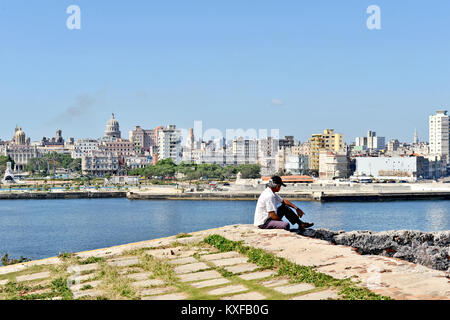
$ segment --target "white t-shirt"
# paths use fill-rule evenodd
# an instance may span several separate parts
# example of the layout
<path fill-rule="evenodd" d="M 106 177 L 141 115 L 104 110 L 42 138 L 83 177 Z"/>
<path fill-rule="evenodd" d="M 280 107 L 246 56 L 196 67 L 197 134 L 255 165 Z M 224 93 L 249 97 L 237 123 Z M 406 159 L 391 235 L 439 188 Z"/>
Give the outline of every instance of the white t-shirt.
<path fill-rule="evenodd" d="M 255 211 L 254 220 L 254 226 L 258 226 L 264 224 L 269 217 L 269 212 L 272 211 L 277 212 L 277 207 L 282 204 L 283 200 L 280 196 L 274 193 L 268 186 L 261 194 L 258 199 Z"/>

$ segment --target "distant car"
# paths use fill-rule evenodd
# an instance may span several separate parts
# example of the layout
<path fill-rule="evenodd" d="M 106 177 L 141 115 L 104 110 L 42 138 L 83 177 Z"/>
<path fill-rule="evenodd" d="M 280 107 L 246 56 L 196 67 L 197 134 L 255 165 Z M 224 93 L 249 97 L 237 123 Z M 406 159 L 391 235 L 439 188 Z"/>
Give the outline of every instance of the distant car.
<path fill-rule="evenodd" d="M 227 182 L 223 183 L 223 186 L 229 186 L 231 185 Z M 450 181 L 449 180 L 449 182 L 450 182 Z"/>

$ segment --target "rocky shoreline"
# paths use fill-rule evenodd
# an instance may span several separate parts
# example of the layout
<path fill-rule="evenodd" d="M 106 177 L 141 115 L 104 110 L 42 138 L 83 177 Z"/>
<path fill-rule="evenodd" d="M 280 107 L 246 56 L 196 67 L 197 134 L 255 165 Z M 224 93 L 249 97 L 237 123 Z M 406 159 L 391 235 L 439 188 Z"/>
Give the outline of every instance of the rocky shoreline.
<path fill-rule="evenodd" d="M 450 272 L 450 231 L 432 232 L 426 232 L 406 230 L 385 231 L 381 232 L 363 231 L 353 231 L 349 232 L 341 231 L 333 231 L 325 229 L 310 229 L 301 232 L 301 235 L 328 241 L 334 244 L 340 245 L 350 246 L 358 250 L 356 251 L 363 255 L 378 255 L 400 259 L 438 270 Z"/>

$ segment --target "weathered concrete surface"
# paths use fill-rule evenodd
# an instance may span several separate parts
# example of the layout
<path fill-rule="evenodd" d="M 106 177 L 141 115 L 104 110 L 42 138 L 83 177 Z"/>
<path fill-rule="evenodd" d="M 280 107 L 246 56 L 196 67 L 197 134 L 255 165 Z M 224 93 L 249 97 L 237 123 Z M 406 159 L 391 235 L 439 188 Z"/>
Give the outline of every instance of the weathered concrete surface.
<path fill-rule="evenodd" d="M 395 258 L 373 255 L 361 255 L 352 247 L 341 245 L 334 245 L 324 240 L 315 239 L 299 235 L 293 232 L 282 230 L 263 230 L 250 225 L 234 225 L 211 230 L 202 231 L 197 233 L 205 236 L 211 234 L 218 234 L 230 240 L 237 241 L 243 240 L 245 245 L 263 249 L 301 265 L 310 266 L 315 266 L 318 271 L 332 276 L 336 278 L 350 278 L 354 281 L 359 281 L 361 285 L 376 293 L 398 299 L 450 299 L 450 272 L 436 270 Z"/>
<path fill-rule="evenodd" d="M 318 229 L 316 230 L 305 230 L 302 234 L 308 236 L 329 241 L 335 244 L 350 246 L 357 248 L 359 253 L 364 254 L 373 254 L 397 258 L 411 262 L 420 264 L 435 269 L 445 271 L 450 271 L 450 231 L 434 232 L 425 232 L 404 230 L 394 231 L 375 232 L 369 231 L 356 231 L 346 232 L 340 231 L 336 232 L 325 229 Z"/>
<path fill-rule="evenodd" d="M 397 258 L 374 255 L 361 255 L 354 249 L 348 246 L 340 245 L 334 245 L 327 241 L 303 236 L 283 230 L 263 230 L 250 225 L 235 225 L 192 233 L 192 239 L 202 239 L 209 234 L 218 234 L 234 241 L 243 241 L 245 245 L 262 249 L 301 265 L 313 266 L 319 271 L 337 278 L 350 278 L 355 281 L 360 281 L 359 285 L 364 286 L 376 293 L 398 299 L 450 299 L 450 276 L 448 272 L 436 270 L 420 265 L 411 263 Z M 143 249 L 147 252 L 170 259 L 177 259 L 184 258 L 195 253 L 190 251 L 181 252 L 178 247 L 162 248 L 179 241 L 176 236 L 77 253 L 78 257 L 89 257 L 94 256 L 115 259 L 120 255 L 129 256 L 130 250 Z M 55 264 L 60 261 L 57 257 L 42 260 L 23 263 L 18 265 L 0 267 L 0 274 L 21 271 L 33 265 Z M 216 270 L 210 270 L 178 275 L 180 280 L 184 282 L 222 278 Z M 201 260 L 209 256 L 215 260 L 219 258 L 225 259 L 239 256 L 235 254 L 213 256 L 218 252 L 211 249 L 208 255 L 200 255 Z M 180 293 L 172 295 L 161 295 L 147 298 L 156 299 L 181 299 L 187 297 Z M 265 281 L 263 285 L 268 287 L 288 285 L 283 279 Z M 95 290 L 85 290 L 76 294 L 94 296 L 99 293 Z M 97 267 L 97 264 L 91 264 L 89 268 Z M 184 267 L 187 265 L 178 265 L 177 267 Z M 83 268 L 86 266 L 77 266 Z"/>

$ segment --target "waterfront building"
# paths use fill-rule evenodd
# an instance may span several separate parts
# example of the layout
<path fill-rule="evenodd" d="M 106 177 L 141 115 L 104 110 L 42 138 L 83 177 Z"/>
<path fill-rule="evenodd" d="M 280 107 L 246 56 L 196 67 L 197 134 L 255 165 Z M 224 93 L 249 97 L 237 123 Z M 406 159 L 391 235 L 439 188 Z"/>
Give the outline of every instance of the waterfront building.
<path fill-rule="evenodd" d="M 151 156 L 137 156 L 133 157 L 125 157 L 125 163 L 128 168 L 132 170 L 133 169 L 145 168 L 146 166 L 154 164 L 153 163 L 153 157 Z"/>
<path fill-rule="evenodd" d="M 161 160 L 165 159 L 170 158 L 176 163 L 181 162 L 181 158 L 182 154 L 181 149 L 181 130 L 177 129 L 175 125 L 169 125 L 165 127 L 161 127 L 157 129 L 158 154 L 158 159 Z"/>
<path fill-rule="evenodd" d="M 92 156 L 92 152 L 94 151 L 98 151 L 100 142 L 96 139 L 80 139 L 75 142 L 72 152 L 72 158 L 77 159 L 81 159 L 83 155 L 84 156 Z"/>
<path fill-rule="evenodd" d="M 423 157 L 413 157 L 364 157 L 356 158 L 356 167 L 355 176 L 364 176 L 373 177 L 377 179 L 406 179 L 411 181 L 415 181 L 418 178 L 428 179 L 430 177 L 429 160 Z"/>
<path fill-rule="evenodd" d="M 319 179 L 326 179 L 345 178 L 349 177 L 349 160 L 347 155 L 345 152 L 341 152 L 325 150 L 321 150 L 319 154 Z"/>
<path fill-rule="evenodd" d="M 343 134 L 337 133 L 334 132 L 334 129 L 325 129 L 322 134 L 313 134 L 309 140 L 310 146 L 309 162 L 309 167 L 311 171 L 319 172 L 319 159 L 321 151 L 328 151 L 341 152 L 344 148 L 344 138 Z"/>
<path fill-rule="evenodd" d="M 99 149 L 107 152 L 112 152 L 122 158 L 125 157 L 135 156 L 135 151 L 134 144 L 131 142 L 127 140 L 119 138 L 117 138 L 113 140 L 102 140 L 100 144 Z"/>
<path fill-rule="evenodd" d="M 136 153 L 139 154 L 151 153 L 153 147 L 158 145 L 157 136 L 157 130 L 163 127 L 158 127 L 154 129 L 143 129 L 139 126 L 135 126 L 135 129 L 129 132 L 129 141 L 133 143 Z"/>
<path fill-rule="evenodd" d="M 39 157 L 40 155 L 38 151 L 38 147 L 25 144 L 24 145 L 18 144 L 12 144 L 6 145 L 1 149 L 1 155 L 9 157 L 14 161 L 14 166 L 13 170 L 16 172 L 20 172 L 25 170 L 28 163 L 30 159 Z"/>
<path fill-rule="evenodd" d="M 82 170 L 83 174 L 94 176 L 103 176 L 107 174 L 117 174 L 119 171 L 119 158 L 116 153 L 112 152 L 100 151 L 92 151 L 90 155 L 82 155 Z"/>
<path fill-rule="evenodd" d="M 295 155 L 291 154 L 286 157 L 286 161 L 284 167 L 285 172 L 294 175 L 305 175 L 309 174 L 309 157 L 305 155 Z"/>
<path fill-rule="evenodd" d="M 118 121 L 115 118 L 114 113 L 112 113 L 112 116 L 110 120 L 109 119 L 106 125 L 106 129 L 104 135 L 104 137 L 111 140 L 119 138 L 121 138 L 120 126 Z"/>
<path fill-rule="evenodd" d="M 449 117 L 446 112 L 448 111 L 440 110 L 435 112 L 437 114 L 429 116 L 429 135 L 430 151 L 430 155 L 438 156 L 450 163 L 449 158 L 449 136 L 450 134 Z"/>

